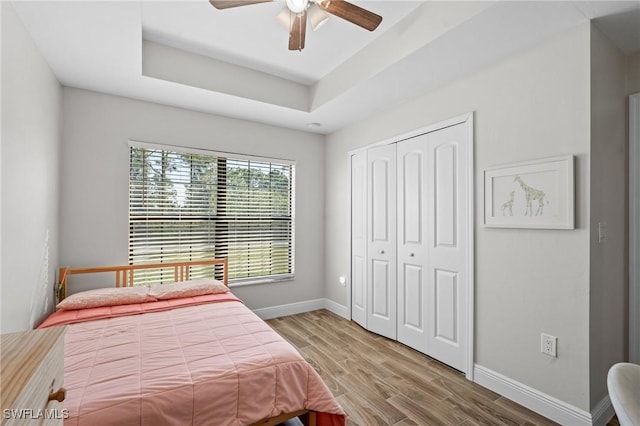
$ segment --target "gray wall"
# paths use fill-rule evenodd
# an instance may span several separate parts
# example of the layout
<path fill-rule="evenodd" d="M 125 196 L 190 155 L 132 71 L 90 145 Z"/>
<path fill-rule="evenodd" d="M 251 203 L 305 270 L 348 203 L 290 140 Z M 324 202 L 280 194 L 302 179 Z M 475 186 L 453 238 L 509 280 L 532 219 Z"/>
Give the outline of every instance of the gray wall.
<path fill-rule="evenodd" d="M 627 94 L 640 93 L 640 52 L 636 53 L 628 56 L 627 65 Z"/>
<path fill-rule="evenodd" d="M 128 263 L 128 141 L 132 140 L 296 160 L 296 280 L 287 282 L 237 287 L 233 291 L 251 308 L 255 309 L 314 299 L 323 297 L 324 253 L 324 150 L 322 136 L 254 123 L 65 87 L 63 91 L 63 131 L 61 189 L 61 264 L 75 267 Z"/>
<path fill-rule="evenodd" d="M 607 395 L 606 379 L 608 370 L 614 363 L 626 360 L 627 317 L 626 312 L 627 253 L 626 248 L 628 229 L 626 225 L 627 200 L 626 111 L 626 71 L 627 59 L 596 27 L 592 25 L 591 38 L 591 188 L 590 210 L 591 214 L 590 275 L 590 368 L 591 384 L 590 391 L 592 408 Z M 598 242 L 598 222 L 606 223 L 606 241 Z"/>
<path fill-rule="evenodd" d="M 2 204 L 1 225 L 2 229 L 1 284 L 1 332 L 6 333 L 26 330 L 35 327 L 53 308 L 53 289 L 58 261 L 58 245 L 60 117 L 61 87 L 9 2 L 1 2 L 2 14 L 2 125 L 1 192 Z"/>
<path fill-rule="evenodd" d="M 589 260 L 590 74 L 589 70 L 590 26 L 584 24 L 476 74 L 341 130 L 327 137 L 326 152 L 326 297 L 343 305 L 347 302 L 346 289 L 339 285 L 337 278 L 347 272 L 349 237 L 348 232 L 347 151 L 470 111 L 475 111 L 476 276 L 475 355 L 478 364 L 589 412 Z M 576 155 L 576 230 L 558 230 L 490 229 L 482 226 L 483 193 L 482 170 L 490 166 L 568 154 Z M 551 358 L 540 353 L 540 332 L 558 336 L 558 358 Z"/>

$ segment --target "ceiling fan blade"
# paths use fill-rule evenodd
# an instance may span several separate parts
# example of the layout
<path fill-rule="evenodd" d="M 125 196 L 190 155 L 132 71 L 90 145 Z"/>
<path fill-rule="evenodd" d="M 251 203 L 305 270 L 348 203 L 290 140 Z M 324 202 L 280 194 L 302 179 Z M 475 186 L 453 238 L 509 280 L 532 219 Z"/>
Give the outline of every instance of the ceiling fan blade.
<path fill-rule="evenodd" d="M 209 0 L 210 4 L 217 9 L 224 9 L 256 4 L 270 2 L 274 0 Z"/>
<path fill-rule="evenodd" d="M 301 51 L 305 45 L 307 15 L 306 11 L 305 11 L 297 15 L 294 15 L 294 20 L 291 28 L 289 42 L 289 50 L 297 50 Z"/>
<path fill-rule="evenodd" d="M 356 5 L 343 0 L 331 0 L 327 5 L 317 1 L 318 5 L 327 12 L 346 20 L 354 24 L 371 31 L 375 30 L 382 21 L 382 17 L 374 13 L 360 7 Z"/>

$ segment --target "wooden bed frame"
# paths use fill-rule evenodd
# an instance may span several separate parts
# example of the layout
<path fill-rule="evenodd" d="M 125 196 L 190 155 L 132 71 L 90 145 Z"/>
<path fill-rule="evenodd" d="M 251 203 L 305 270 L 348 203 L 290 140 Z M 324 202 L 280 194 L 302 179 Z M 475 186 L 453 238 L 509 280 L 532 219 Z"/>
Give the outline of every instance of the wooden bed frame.
<path fill-rule="evenodd" d="M 223 265 L 223 284 L 228 287 L 228 259 L 224 258 L 222 259 L 204 260 L 184 262 L 160 263 L 98 267 L 82 268 L 74 268 L 64 267 L 59 269 L 58 299 L 62 300 L 66 297 L 67 291 L 67 282 L 68 276 L 78 274 L 96 273 L 115 272 L 115 287 L 134 287 L 134 271 L 138 270 L 153 269 L 161 269 L 174 268 L 174 281 L 185 281 L 190 279 L 191 266 L 214 265 Z"/>
<path fill-rule="evenodd" d="M 66 297 L 67 291 L 67 280 L 70 275 L 94 273 L 100 273 L 111 272 L 115 273 L 115 287 L 134 287 L 134 271 L 146 269 L 159 269 L 174 268 L 174 279 L 176 282 L 189 280 L 192 266 L 213 265 L 223 265 L 223 284 L 228 287 L 228 258 L 221 259 L 204 260 L 185 262 L 161 263 L 99 267 L 81 268 L 74 268 L 64 267 L 59 269 L 59 281 L 57 289 L 57 296 L 60 302 Z M 305 409 L 290 413 L 286 413 L 273 417 L 264 419 L 249 426 L 274 426 L 293 418 L 298 417 L 305 426 L 316 426 L 316 412 Z"/>

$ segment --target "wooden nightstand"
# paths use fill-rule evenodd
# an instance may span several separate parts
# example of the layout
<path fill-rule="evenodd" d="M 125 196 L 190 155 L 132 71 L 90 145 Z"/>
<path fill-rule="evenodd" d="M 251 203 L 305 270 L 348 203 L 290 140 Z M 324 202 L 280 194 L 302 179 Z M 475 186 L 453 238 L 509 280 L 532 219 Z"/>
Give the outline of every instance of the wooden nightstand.
<path fill-rule="evenodd" d="M 64 388 L 62 388 L 64 372 L 64 327 L 52 327 L 46 329 L 0 335 L 0 354 L 1 370 L 0 377 L 1 395 L 0 404 L 2 425 L 62 425 L 66 412 L 63 408 Z"/>

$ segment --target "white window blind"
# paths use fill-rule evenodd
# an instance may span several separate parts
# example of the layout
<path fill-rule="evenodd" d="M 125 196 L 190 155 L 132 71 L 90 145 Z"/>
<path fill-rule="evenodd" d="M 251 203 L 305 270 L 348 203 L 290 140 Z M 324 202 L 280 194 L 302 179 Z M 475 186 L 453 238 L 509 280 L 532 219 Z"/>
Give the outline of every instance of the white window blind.
<path fill-rule="evenodd" d="M 231 282 L 249 279 L 284 278 L 294 275 L 294 245 L 295 165 L 268 159 L 250 159 L 232 155 L 208 154 L 133 146 L 130 149 L 129 211 L 129 264 L 158 263 L 228 257 Z M 172 269 L 165 271 L 139 271 L 135 278 L 137 283 L 173 281 Z M 203 269 L 192 273 L 193 278 L 212 273 Z"/>

